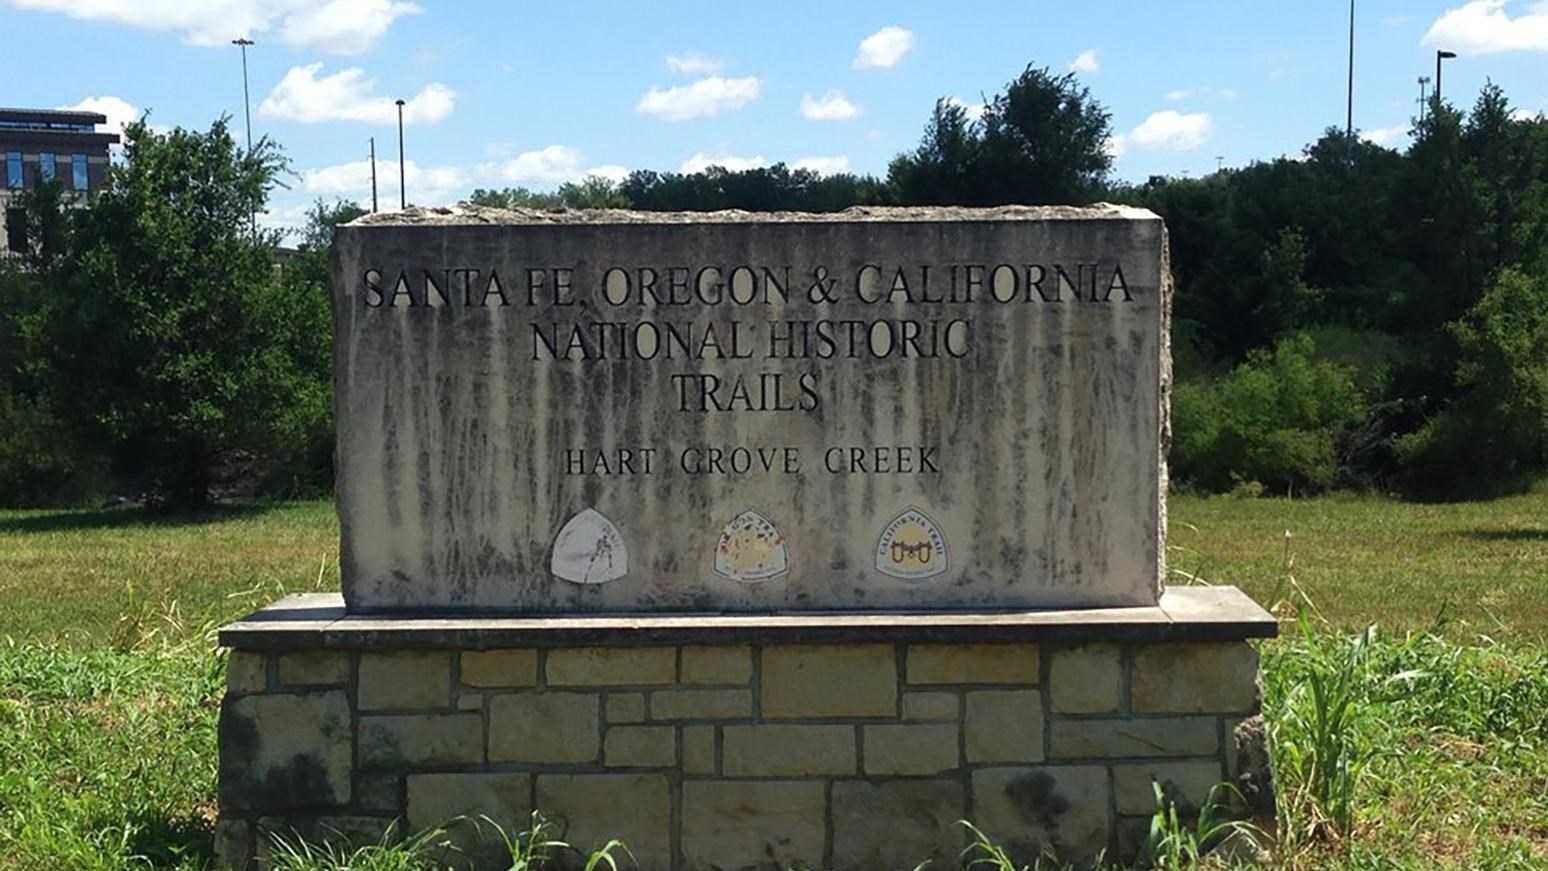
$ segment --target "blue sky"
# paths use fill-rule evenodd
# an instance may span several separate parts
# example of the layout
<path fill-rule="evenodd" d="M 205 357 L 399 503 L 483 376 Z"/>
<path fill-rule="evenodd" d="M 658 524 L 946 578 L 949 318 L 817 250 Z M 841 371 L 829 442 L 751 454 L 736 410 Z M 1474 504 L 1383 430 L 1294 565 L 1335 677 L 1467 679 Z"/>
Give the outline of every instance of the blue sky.
<path fill-rule="evenodd" d="M 430 0 L 0 0 L 5 37 L 0 66 L 6 104 L 46 107 L 95 106 L 117 120 L 147 109 L 154 125 L 203 127 L 223 113 L 242 126 L 241 57 L 228 40 L 247 35 L 254 131 L 279 141 L 293 165 L 289 191 L 277 191 L 268 223 L 291 224 L 316 197 L 368 199 L 367 138 L 376 136 L 382 206 L 398 202 L 394 97 L 407 99 L 408 200 L 421 204 L 453 202 L 477 187 L 525 186 L 544 189 L 591 172 L 694 169 L 710 161 L 739 166 L 776 162 L 880 174 L 894 155 L 916 145 L 935 98 L 952 96 L 970 106 L 995 93 L 1029 63 L 1076 72 L 1112 114 L 1119 177 L 1190 173 L 1296 153 L 1327 126 L 1344 124 L 1348 6 L 1343 0 L 1214 0 L 1051 2 L 605 2 L 542 3 Z M 1457 51 L 1445 70 L 1445 94 L 1469 104 L 1489 77 L 1525 112 L 1548 112 L 1548 0 L 1357 0 L 1355 125 L 1385 144 L 1402 145 L 1423 75 L 1433 75 L 1435 48 Z"/>

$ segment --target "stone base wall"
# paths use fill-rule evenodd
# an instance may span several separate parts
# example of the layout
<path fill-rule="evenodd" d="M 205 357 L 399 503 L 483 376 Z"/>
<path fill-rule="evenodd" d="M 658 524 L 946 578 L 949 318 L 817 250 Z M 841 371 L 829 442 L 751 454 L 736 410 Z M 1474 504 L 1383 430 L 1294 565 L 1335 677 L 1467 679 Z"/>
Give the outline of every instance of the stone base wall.
<path fill-rule="evenodd" d="M 1237 759 L 1253 757 L 1259 707 L 1257 654 L 1246 640 L 1184 643 L 809 643 L 460 649 L 238 649 L 232 652 L 220 725 L 220 854 L 237 868 L 267 855 L 274 835 L 373 842 L 483 814 L 512 832 L 525 828 L 534 808 L 563 827 L 562 838 L 584 849 L 622 838 L 642 868 L 812 867 L 846 869 L 957 867 L 967 819 L 1026 861 L 1045 852 L 1067 861 L 1133 856 L 1141 849 L 1153 806 L 1152 781 L 1195 805 L 1221 780 L 1261 789 Z M 498 835 L 481 841 L 467 819 L 447 830 L 470 856 L 498 856 Z"/>

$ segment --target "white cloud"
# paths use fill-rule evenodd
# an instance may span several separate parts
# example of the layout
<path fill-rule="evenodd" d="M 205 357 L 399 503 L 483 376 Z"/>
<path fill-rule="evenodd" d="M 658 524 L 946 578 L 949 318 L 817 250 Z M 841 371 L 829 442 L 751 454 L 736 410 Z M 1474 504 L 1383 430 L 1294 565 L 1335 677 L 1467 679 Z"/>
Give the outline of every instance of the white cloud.
<path fill-rule="evenodd" d="M 57 107 L 62 110 L 73 111 L 96 112 L 107 117 L 106 132 L 113 132 L 122 135 L 124 126 L 140 119 L 143 112 L 132 104 L 116 96 L 103 96 L 99 97 L 89 96 L 74 105 Z"/>
<path fill-rule="evenodd" d="M 1359 133 L 1360 138 L 1368 142 L 1385 147 L 1392 147 L 1410 135 L 1410 125 L 1403 124 L 1396 126 L 1363 130 Z"/>
<path fill-rule="evenodd" d="M 1106 144 L 1107 152 L 1117 158 L 1133 150 L 1159 150 L 1184 151 L 1196 149 L 1206 141 L 1213 130 L 1213 118 L 1207 113 L 1181 114 L 1173 110 L 1163 110 L 1152 114 L 1143 122 L 1128 133 L 1112 137 Z"/>
<path fill-rule="evenodd" d="M 795 160 L 790 164 L 793 169 L 813 171 L 821 175 L 827 175 L 847 173 L 850 167 L 848 156 L 815 156 Z"/>
<path fill-rule="evenodd" d="M 665 59 L 666 66 L 673 72 L 688 75 L 713 75 L 722 71 L 726 64 L 721 60 L 693 52 L 669 55 Z"/>
<path fill-rule="evenodd" d="M 558 145 L 551 145 L 541 149 L 522 153 L 502 162 L 484 167 L 484 173 L 505 182 L 521 184 L 555 184 L 577 180 L 583 177 L 581 153 L 574 148 Z"/>
<path fill-rule="evenodd" d="M 1409 20 L 1406 15 L 1399 14 L 1383 17 L 1380 22 L 1385 26 L 1390 27 L 1397 27 L 1404 24 Z"/>
<path fill-rule="evenodd" d="M 302 123 L 349 121 L 388 125 L 397 123 L 397 108 L 392 97 L 374 95 L 374 82 L 360 68 L 352 67 L 318 79 L 322 63 L 314 64 L 291 68 L 258 107 L 259 117 Z M 440 83 L 430 83 L 408 100 L 402 110 L 405 125 L 437 123 L 450 115 L 454 107 L 455 93 Z"/>
<path fill-rule="evenodd" d="M 1223 99 L 1235 99 L 1239 92 L 1233 88 L 1219 88 L 1211 86 L 1202 86 L 1204 87 L 1178 89 L 1167 92 L 1164 96 L 1166 100 L 1174 102 L 1197 98 L 1217 97 Z"/>
<path fill-rule="evenodd" d="M 958 97 L 952 96 L 946 98 L 946 103 L 963 109 L 966 115 L 969 120 L 975 120 L 984 114 L 988 107 L 985 102 L 970 102 Z"/>
<path fill-rule="evenodd" d="M 1541 120 L 1548 118 L 1548 113 L 1524 108 L 1516 108 L 1510 114 L 1511 120 L 1529 122 Z"/>
<path fill-rule="evenodd" d="M 409 202 L 419 205 L 445 205 L 466 196 L 476 185 L 476 179 L 466 168 L 452 166 L 426 167 L 407 159 L 403 166 Z M 370 201 L 371 169 L 369 160 L 361 160 L 301 172 L 302 188 L 306 193 L 318 196 L 347 198 L 368 205 Z M 379 199 L 385 208 L 399 203 L 398 168 L 396 161 L 379 159 L 377 165 Z"/>
<path fill-rule="evenodd" d="M 701 172 L 711 166 L 719 166 L 732 171 L 742 171 L 767 165 L 767 161 L 760 155 L 749 157 L 741 157 L 723 153 L 714 154 L 699 152 L 686 159 L 680 166 L 679 171 L 686 174 Z"/>
<path fill-rule="evenodd" d="M 624 181 L 631 174 L 631 170 L 624 166 L 608 164 L 593 167 L 585 171 L 584 177 L 600 177 L 616 183 Z"/>
<path fill-rule="evenodd" d="M 889 24 L 861 41 L 851 66 L 857 69 L 885 69 L 895 67 L 915 46 L 915 37 L 912 31 Z"/>
<path fill-rule="evenodd" d="M 1482 54 L 1517 50 L 1548 51 L 1548 2 L 1537 2 L 1513 19 L 1507 9 L 1507 0 L 1473 0 L 1458 8 L 1449 9 L 1432 25 L 1422 40 L 1422 45 L 1467 54 Z"/>
<path fill-rule="evenodd" d="M 1088 74 L 1094 74 L 1100 71 L 1100 66 L 1095 49 L 1087 49 L 1079 54 L 1069 65 L 1068 69 L 1072 72 Z"/>
<path fill-rule="evenodd" d="M 671 122 L 699 117 L 710 117 L 725 111 L 734 111 L 741 108 L 758 96 L 761 91 L 762 83 L 756 76 L 730 79 L 710 75 L 688 85 L 674 87 L 664 90 L 652 87 L 640 100 L 635 110 L 639 114 L 655 115 Z"/>
<path fill-rule="evenodd" d="M 17 8 L 60 13 L 80 20 L 112 22 L 152 31 L 182 31 L 186 42 L 204 46 L 228 46 L 234 36 L 256 37 L 277 28 L 279 38 L 291 47 L 334 54 L 359 54 L 372 48 L 399 17 L 420 12 L 420 6 L 395 0 L 330 0 L 319 5 L 315 0 L 217 0 L 208 3 L 191 0 L 9 0 Z"/>
<path fill-rule="evenodd" d="M 843 121 L 852 119 L 862 114 L 863 106 L 849 102 L 840 90 L 833 89 L 828 91 L 820 98 L 815 99 L 809 94 L 803 95 L 800 106 L 801 113 L 806 119 L 821 121 Z"/>

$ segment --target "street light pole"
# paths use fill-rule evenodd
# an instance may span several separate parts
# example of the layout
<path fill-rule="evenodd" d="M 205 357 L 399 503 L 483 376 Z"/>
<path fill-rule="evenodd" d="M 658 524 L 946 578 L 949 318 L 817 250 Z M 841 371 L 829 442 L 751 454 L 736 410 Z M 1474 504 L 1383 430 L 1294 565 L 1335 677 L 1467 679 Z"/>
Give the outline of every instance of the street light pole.
<path fill-rule="evenodd" d="M 377 183 L 376 164 L 374 145 L 374 136 L 370 138 L 370 159 L 371 179 L 372 201 L 372 214 L 376 213 L 378 209 Z"/>
<path fill-rule="evenodd" d="M 251 40 L 244 37 L 230 41 L 241 49 L 243 76 L 245 137 L 248 157 L 252 156 L 252 148 L 250 102 L 246 51 L 247 47 L 256 44 Z M 250 230 L 256 238 L 256 210 L 250 213 Z"/>
<path fill-rule="evenodd" d="M 256 44 L 245 37 L 232 40 L 232 44 L 239 46 L 241 50 L 243 74 L 244 111 L 247 149 L 250 153 L 252 149 L 251 126 L 250 105 L 246 51 L 247 47 Z"/>
<path fill-rule="evenodd" d="M 1346 111 L 1346 137 L 1352 144 L 1353 140 L 1353 111 L 1352 106 L 1354 82 L 1355 38 L 1355 0 L 1350 0 L 1349 19 L 1349 49 L 1348 72 L 1348 85 Z"/>
<path fill-rule="evenodd" d="M 1442 77 L 1442 64 L 1443 60 L 1456 58 L 1458 56 L 1453 52 L 1441 50 L 1437 50 L 1436 55 L 1436 65 L 1435 86 L 1433 94 L 1434 99 L 1438 105 L 1442 97 L 1442 91 L 1441 87 Z"/>
<path fill-rule="evenodd" d="M 395 101 L 397 107 L 398 115 L 399 158 L 400 170 L 400 209 L 406 209 L 406 194 L 404 160 L 403 115 L 404 100 L 400 98 Z"/>

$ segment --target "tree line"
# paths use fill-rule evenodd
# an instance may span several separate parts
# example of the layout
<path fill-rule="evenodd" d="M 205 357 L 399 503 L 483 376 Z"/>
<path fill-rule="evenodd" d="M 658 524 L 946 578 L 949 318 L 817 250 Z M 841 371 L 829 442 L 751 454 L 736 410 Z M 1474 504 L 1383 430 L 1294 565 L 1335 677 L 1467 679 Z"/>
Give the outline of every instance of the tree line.
<path fill-rule="evenodd" d="M 1168 223 L 1174 280 L 1173 485 L 1207 491 L 1299 493 L 1347 486 L 1429 499 L 1485 497 L 1528 486 L 1548 468 L 1548 120 L 1520 116 L 1492 83 L 1466 111 L 1434 100 L 1403 151 L 1384 148 L 1331 128 L 1296 157 L 1258 162 L 1197 178 L 1155 177 L 1136 185 L 1113 178 L 1110 114 L 1078 79 L 1031 65 L 974 115 L 950 100 L 936 101 L 917 147 L 894 158 L 884 177 L 815 173 L 779 164 L 737 172 L 714 166 L 696 173 L 636 171 L 620 182 L 592 177 L 548 193 L 517 188 L 473 191 L 470 202 L 494 207 L 837 211 L 853 206 L 1125 203 L 1153 209 Z M 250 225 L 285 165 L 272 141 L 241 150 L 221 120 L 206 131 L 157 132 L 132 124 L 107 188 L 80 208 L 67 208 L 60 190 L 44 185 L 23 197 L 30 251 L 0 272 L 0 503 L 73 503 L 114 492 L 174 505 L 198 504 L 237 483 L 266 496 L 325 492 L 331 485 L 330 332 L 326 266 L 332 228 L 364 211 L 352 203 L 315 204 L 295 254 L 276 260 L 278 237 Z"/>

